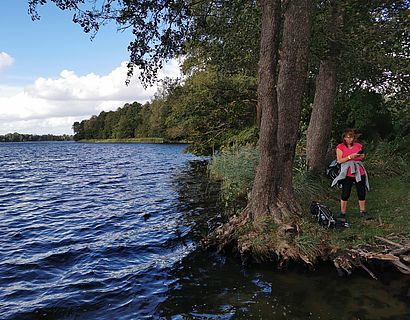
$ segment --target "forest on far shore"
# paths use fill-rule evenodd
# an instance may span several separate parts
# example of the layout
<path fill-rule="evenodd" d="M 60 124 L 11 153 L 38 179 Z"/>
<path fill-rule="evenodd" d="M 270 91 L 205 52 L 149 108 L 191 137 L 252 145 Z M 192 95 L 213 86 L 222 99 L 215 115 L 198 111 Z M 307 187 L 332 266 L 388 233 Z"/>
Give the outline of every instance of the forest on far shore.
<path fill-rule="evenodd" d="M 209 154 L 216 150 L 257 142 L 259 129 L 257 125 L 256 104 L 257 99 L 256 84 L 256 77 L 238 75 L 224 76 L 213 70 L 203 70 L 193 74 L 184 81 L 180 80 L 163 83 L 162 94 L 155 97 L 152 101 L 142 104 L 136 102 L 128 103 L 114 111 L 103 111 L 98 115 L 73 124 L 74 140 L 146 138 L 150 137 L 161 138 L 168 141 L 191 141 L 190 151 L 200 154 Z M 361 135 L 361 139 L 368 141 L 402 138 L 409 135 L 409 116 L 404 105 L 406 101 L 379 93 L 370 88 L 355 88 L 355 90 L 339 93 L 334 106 L 331 140 L 335 143 L 339 141 L 342 130 L 346 127 L 354 127 Z M 305 96 L 300 123 L 299 144 L 303 147 L 306 142 L 306 132 L 308 127 L 314 96 L 314 79 L 311 78 L 308 85 L 310 89 Z"/>
<path fill-rule="evenodd" d="M 202 154 L 209 154 L 216 150 L 258 142 L 261 113 L 261 108 L 258 104 L 258 91 L 261 33 L 261 8 L 257 2 L 224 2 L 220 7 L 205 1 L 202 5 L 192 6 L 190 13 L 191 29 L 180 45 L 180 56 L 184 57 L 181 67 L 182 79 L 166 79 L 160 83 L 158 92 L 152 100 L 144 104 L 131 101 L 115 111 L 104 112 L 73 124 L 74 140 L 95 139 L 162 138 L 168 141 L 191 141 L 190 152 Z M 323 154 L 329 146 L 339 141 L 341 132 L 347 127 L 355 128 L 361 135 L 361 141 L 408 139 L 410 128 L 409 96 L 408 91 L 410 66 L 408 56 L 408 6 L 406 1 L 378 2 L 360 2 L 347 0 L 339 2 L 313 2 L 310 39 L 308 45 L 308 63 L 298 128 L 298 150 L 307 149 L 308 157 L 312 158 L 314 154 Z M 145 76 L 152 81 L 150 72 Z"/>
<path fill-rule="evenodd" d="M 45 141 L 69 141 L 73 140 L 73 136 L 64 134 L 65 135 L 58 135 L 46 134 L 42 135 L 32 134 L 23 134 L 15 132 L 13 133 L 8 133 L 4 135 L 0 135 L 0 142 L 24 142 Z"/>

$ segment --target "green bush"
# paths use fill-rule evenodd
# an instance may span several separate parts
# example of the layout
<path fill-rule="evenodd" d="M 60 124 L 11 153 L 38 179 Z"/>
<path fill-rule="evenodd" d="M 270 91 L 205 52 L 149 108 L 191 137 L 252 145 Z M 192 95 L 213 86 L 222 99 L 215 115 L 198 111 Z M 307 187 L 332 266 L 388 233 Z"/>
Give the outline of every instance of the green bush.
<path fill-rule="evenodd" d="M 408 177 L 410 173 L 410 166 L 409 162 L 410 150 L 410 135 L 393 141 L 387 141 L 375 142 L 366 147 L 366 156 L 365 161 L 366 169 L 373 175 L 401 175 L 404 177 Z"/>

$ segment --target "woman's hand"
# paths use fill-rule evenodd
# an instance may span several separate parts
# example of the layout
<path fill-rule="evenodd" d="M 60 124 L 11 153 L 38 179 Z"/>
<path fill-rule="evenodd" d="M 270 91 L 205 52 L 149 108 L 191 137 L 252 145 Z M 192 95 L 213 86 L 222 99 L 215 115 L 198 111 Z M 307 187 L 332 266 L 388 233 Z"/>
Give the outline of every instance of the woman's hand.
<path fill-rule="evenodd" d="M 353 159 L 359 158 L 360 160 L 364 158 L 364 154 L 354 153 L 355 154 L 352 154 L 351 153 L 350 158 Z"/>

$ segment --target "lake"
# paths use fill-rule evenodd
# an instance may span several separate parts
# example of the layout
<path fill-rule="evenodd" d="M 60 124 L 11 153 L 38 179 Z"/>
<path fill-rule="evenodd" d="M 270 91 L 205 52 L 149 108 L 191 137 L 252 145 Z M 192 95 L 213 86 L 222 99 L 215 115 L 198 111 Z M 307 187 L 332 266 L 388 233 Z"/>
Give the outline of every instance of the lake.
<path fill-rule="evenodd" d="M 226 257 L 202 251 L 198 245 L 200 238 L 221 221 L 223 206 L 219 197 L 219 185 L 207 178 L 206 159 L 182 152 L 187 145 L 139 144 L 94 144 L 67 142 L 37 142 L 33 143 L 1 143 L 0 149 L 0 319 L 410 319 L 410 278 L 387 269 L 377 282 L 359 271 L 347 278 L 339 278 L 334 268 L 325 264 L 312 273 L 296 265 L 285 272 L 276 271 L 269 265 L 243 265 L 233 257 Z"/>

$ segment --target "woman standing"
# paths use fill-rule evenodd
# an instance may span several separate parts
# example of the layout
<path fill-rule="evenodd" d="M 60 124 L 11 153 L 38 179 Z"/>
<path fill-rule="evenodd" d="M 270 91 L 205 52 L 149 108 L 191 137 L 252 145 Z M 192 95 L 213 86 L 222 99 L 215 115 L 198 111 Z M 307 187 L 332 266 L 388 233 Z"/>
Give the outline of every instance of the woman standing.
<path fill-rule="evenodd" d="M 332 186 L 336 185 L 338 182 L 342 184 L 342 190 L 340 203 L 341 211 L 341 217 L 339 218 L 346 220 L 347 203 L 351 193 L 352 186 L 355 182 L 359 202 L 360 216 L 367 218 L 365 196 L 366 198 L 366 188 L 369 190 L 368 176 L 361 160 L 365 157 L 361 144 L 357 142 L 357 136 L 353 129 L 346 129 L 342 136 L 342 142 L 336 148 L 337 161 L 342 166 L 339 175 L 332 181 Z"/>

